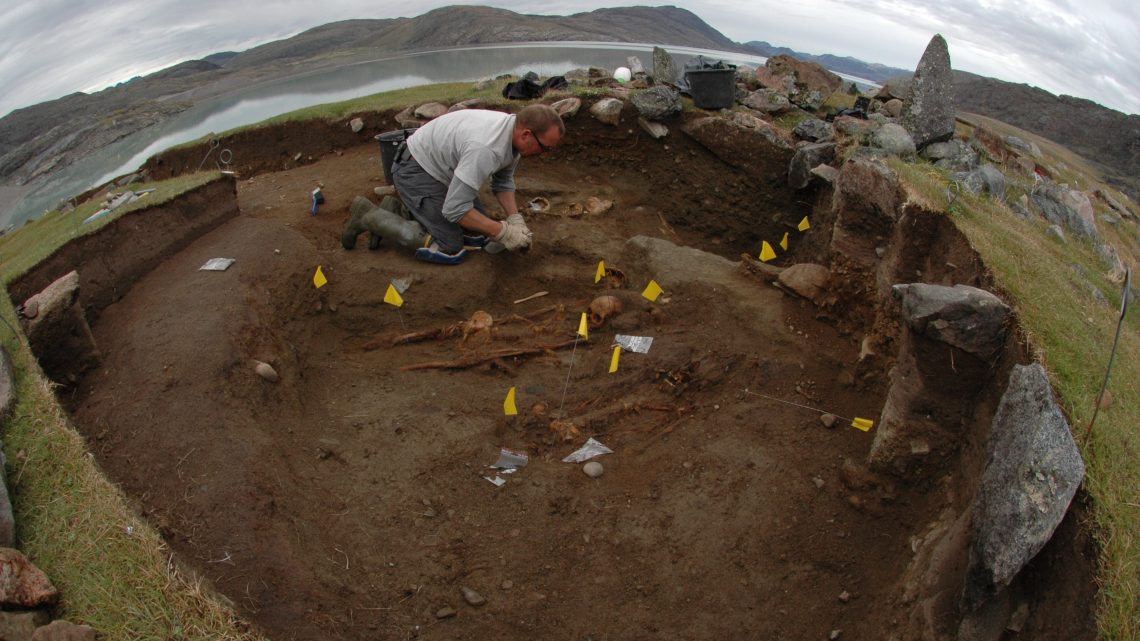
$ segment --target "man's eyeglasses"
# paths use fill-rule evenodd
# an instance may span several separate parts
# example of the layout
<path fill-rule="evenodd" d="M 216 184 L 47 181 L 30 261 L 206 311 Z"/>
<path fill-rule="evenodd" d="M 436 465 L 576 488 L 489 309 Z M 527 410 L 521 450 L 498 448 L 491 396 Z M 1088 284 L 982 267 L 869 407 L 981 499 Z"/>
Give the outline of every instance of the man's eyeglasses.
<path fill-rule="evenodd" d="M 550 151 L 550 148 L 543 144 L 539 138 L 537 134 L 535 134 L 534 130 L 529 130 L 532 137 L 541 149 L 540 153 L 545 153 Z"/>

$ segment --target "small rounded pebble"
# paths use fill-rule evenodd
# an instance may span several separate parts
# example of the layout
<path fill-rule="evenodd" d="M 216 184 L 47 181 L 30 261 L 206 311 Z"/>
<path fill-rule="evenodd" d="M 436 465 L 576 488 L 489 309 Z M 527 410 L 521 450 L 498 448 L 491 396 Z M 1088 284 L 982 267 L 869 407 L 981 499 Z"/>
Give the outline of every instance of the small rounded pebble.
<path fill-rule="evenodd" d="M 506 590 L 513 588 L 513 581 L 509 580 L 504 580 L 501 584 L 501 589 Z"/>
<path fill-rule="evenodd" d="M 278 374 L 272 366 L 267 363 L 258 361 L 255 367 L 255 372 L 264 379 L 271 382 L 277 382 L 279 378 Z"/>
<path fill-rule="evenodd" d="M 468 604 L 474 607 L 480 607 L 486 603 L 486 599 L 476 591 L 470 588 L 463 586 L 465 587 L 461 587 L 463 598 Z"/>
<path fill-rule="evenodd" d="M 820 421 L 824 427 L 829 429 L 833 428 L 836 424 L 837 420 L 837 416 L 832 414 L 825 414 L 820 415 Z"/>
<path fill-rule="evenodd" d="M 591 461 L 583 464 L 583 472 L 588 476 L 592 478 L 598 478 L 603 474 L 604 470 L 602 464 L 596 461 Z"/>
<path fill-rule="evenodd" d="M 450 607 L 445 607 L 438 609 L 434 616 L 438 619 L 445 619 L 454 617 L 457 613 L 456 610 Z"/>

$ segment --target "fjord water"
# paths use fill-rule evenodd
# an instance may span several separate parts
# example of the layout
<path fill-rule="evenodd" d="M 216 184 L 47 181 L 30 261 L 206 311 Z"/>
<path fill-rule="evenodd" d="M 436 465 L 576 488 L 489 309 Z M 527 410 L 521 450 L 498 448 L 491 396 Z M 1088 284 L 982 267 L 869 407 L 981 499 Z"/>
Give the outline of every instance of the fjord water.
<path fill-rule="evenodd" d="M 0 204 L 0 208 L 15 205 L 10 211 L 0 210 L 0 227 L 20 224 L 38 216 L 67 199 L 121 175 L 134 171 L 149 157 L 170 147 L 310 106 L 331 103 L 381 92 L 432 83 L 471 81 L 506 74 L 521 75 L 531 70 L 543 77 L 565 74 L 573 69 L 592 66 L 611 69 L 625 65 L 628 56 L 638 56 L 648 70 L 652 67 L 652 44 L 580 42 L 487 45 L 440 50 L 349 62 L 332 68 L 314 70 L 269 80 L 201 101 L 164 122 L 135 133 L 58 172 L 15 203 Z M 735 64 L 761 66 L 767 59 L 763 57 L 690 48 L 668 47 L 679 69 L 693 56 L 701 55 Z M 216 153 L 203 160 L 203 168 L 218 168 Z"/>

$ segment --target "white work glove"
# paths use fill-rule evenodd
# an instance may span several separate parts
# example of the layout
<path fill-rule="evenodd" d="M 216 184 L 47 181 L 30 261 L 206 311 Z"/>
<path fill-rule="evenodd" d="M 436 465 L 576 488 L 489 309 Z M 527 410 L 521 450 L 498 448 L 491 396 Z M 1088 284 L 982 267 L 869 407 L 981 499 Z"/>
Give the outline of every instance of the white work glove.
<path fill-rule="evenodd" d="M 529 247 L 533 237 L 532 233 L 528 228 L 522 216 L 516 213 L 511 215 L 504 221 L 502 231 L 498 234 L 494 236 L 491 240 L 502 245 L 508 250 L 515 251 Z"/>

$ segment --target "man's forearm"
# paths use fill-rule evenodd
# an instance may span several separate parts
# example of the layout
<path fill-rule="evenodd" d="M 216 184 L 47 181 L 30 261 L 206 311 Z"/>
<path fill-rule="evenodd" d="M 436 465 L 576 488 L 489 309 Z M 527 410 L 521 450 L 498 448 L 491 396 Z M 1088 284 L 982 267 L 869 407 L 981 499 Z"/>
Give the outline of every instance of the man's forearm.
<path fill-rule="evenodd" d="M 495 193 L 495 196 L 502 208 L 505 216 L 509 216 L 518 212 L 518 208 L 514 191 L 504 191 Z"/>
<path fill-rule="evenodd" d="M 476 232 L 489 237 L 493 237 L 499 234 L 504 229 L 504 224 L 489 218 L 474 208 L 468 211 L 459 219 L 458 224 L 464 229 Z"/>

